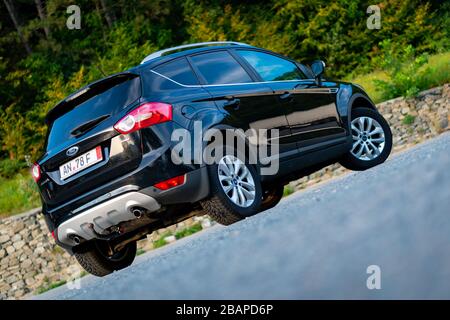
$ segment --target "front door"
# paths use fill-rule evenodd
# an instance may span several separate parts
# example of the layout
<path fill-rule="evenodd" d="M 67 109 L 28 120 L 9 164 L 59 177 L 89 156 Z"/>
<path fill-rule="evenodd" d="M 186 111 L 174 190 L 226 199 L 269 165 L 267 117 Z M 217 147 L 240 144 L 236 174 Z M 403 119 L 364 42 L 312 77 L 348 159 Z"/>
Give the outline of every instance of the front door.
<path fill-rule="evenodd" d="M 317 85 L 313 79 L 307 79 L 306 75 L 300 70 L 295 62 L 277 55 L 256 49 L 246 49 L 235 49 L 236 54 L 251 67 L 258 76 L 260 81 L 270 86 L 274 92 L 275 97 L 280 108 L 285 114 L 291 130 L 289 141 L 297 143 L 300 151 L 309 149 L 333 138 L 345 136 L 345 131 L 338 115 L 336 105 L 336 99 L 337 85 L 332 82 L 324 82 L 321 86 Z"/>
<path fill-rule="evenodd" d="M 292 139 L 296 141 L 300 149 L 307 150 L 333 140 L 345 137 L 346 133 L 338 113 L 336 103 L 336 97 L 337 87 L 335 83 L 331 82 L 323 82 L 321 86 L 316 85 L 315 80 L 302 80 L 297 82 L 277 83 L 273 83 L 272 87 L 281 104 L 285 104 L 284 100 L 289 99 L 289 103 L 286 107 L 286 116 L 291 129 Z"/>

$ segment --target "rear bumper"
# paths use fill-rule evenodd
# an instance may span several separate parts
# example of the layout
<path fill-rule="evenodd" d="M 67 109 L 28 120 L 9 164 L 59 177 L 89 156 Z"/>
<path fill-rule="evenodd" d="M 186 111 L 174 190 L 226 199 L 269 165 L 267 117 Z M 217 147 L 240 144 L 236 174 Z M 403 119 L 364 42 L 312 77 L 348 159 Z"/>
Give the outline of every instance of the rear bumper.
<path fill-rule="evenodd" d="M 149 188 L 159 182 L 200 169 L 200 165 L 190 164 L 175 165 L 171 160 L 171 149 L 166 146 L 147 153 L 142 157 L 141 162 L 137 168 L 118 177 L 112 178 L 106 182 L 80 195 L 69 198 L 71 199 L 55 204 L 47 203 L 43 197 L 43 212 L 50 230 L 54 230 L 58 226 L 66 220 L 95 204 L 108 200 L 123 193 L 131 191 L 139 191 L 143 189 Z"/>
<path fill-rule="evenodd" d="M 137 218 L 133 213 L 133 209 L 137 207 L 143 208 L 149 212 L 153 212 L 160 209 L 161 205 L 153 198 L 140 192 L 129 192 L 102 203 L 82 212 L 62 223 L 57 229 L 56 234 L 58 242 L 64 243 L 65 245 L 72 246 L 79 244 L 79 239 L 90 240 L 98 237 L 97 234 L 104 234 L 108 228 L 115 226 L 122 222 L 128 221 Z"/>
<path fill-rule="evenodd" d="M 90 240 L 98 238 L 108 232 L 108 228 L 116 226 L 122 222 L 134 220 L 138 218 L 131 212 L 134 207 L 144 208 L 146 212 L 151 213 L 159 210 L 162 218 L 164 217 L 164 210 L 167 206 L 184 203 L 194 203 L 209 196 L 209 180 L 206 166 L 186 173 L 185 184 L 163 191 L 151 186 L 143 188 L 135 185 L 128 185 L 120 187 L 98 197 L 74 210 L 63 221 L 56 224 L 49 221 L 49 214 L 44 215 L 51 230 L 55 230 L 56 242 L 71 253 L 73 247 L 79 243 L 78 240 Z"/>

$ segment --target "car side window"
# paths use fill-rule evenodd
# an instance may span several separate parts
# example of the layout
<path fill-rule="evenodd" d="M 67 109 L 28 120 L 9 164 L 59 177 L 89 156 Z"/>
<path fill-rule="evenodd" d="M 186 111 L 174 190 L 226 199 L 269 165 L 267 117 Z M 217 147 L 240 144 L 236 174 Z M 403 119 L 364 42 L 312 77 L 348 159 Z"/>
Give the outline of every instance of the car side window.
<path fill-rule="evenodd" d="M 175 81 L 184 85 L 198 85 L 199 83 L 197 78 L 185 57 L 183 57 L 164 64 L 154 69 L 157 72 Z"/>
<path fill-rule="evenodd" d="M 296 64 L 288 60 L 278 57 L 274 55 L 252 50 L 237 50 L 237 53 L 251 65 L 264 81 L 273 81 L 296 80 L 306 79 L 307 78 L 299 69 Z"/>
<path fill-rule="evenodd" d="M 195 55 L 190 57 L 191 60 L 208 84 L 224 84 L 241 83 L 254 82 L 242 66 L 226 51 L 219 51 L 217 52 L 213 52 Z"/>

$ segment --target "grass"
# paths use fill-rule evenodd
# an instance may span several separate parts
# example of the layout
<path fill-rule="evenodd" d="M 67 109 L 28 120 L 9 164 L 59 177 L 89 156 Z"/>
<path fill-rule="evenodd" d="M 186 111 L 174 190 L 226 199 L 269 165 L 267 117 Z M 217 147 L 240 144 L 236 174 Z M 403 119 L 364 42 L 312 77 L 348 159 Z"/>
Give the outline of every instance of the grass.
<path fill-rule="evenodd" d="M 153 247 L 154 249 L 159 248 L 169 243 L 164 239 L 167 237 L 172 235 L 172 232 L 168 231 L 161 235 L 157 240 L 153 241 Z"/>
<path fill-rule="evenodd" d="M 450 52 L 448 52 L 430 56 L 428 62 L 420 68 L 424 70 L 428 68 L 429 72 L 426 73 L 422 78 L 418 80 L 418 86 L 421 91 L 441 85 L 450 82 Z M 366 91 L 375 103 L 377 103 L 387 100 L 383 95 L 383 93 L 378 90 L 374 83 L 374 80 L 381 80 L 388 81 L 389 79 L 388 75 L 383 71 L 379 70 L 376 70 L 371 73 L 357 76 L 347 80 L 361 85 Z"/>
<path fill-rule="evenodd" d="M 65 253 L 64 249 L 63 249 L 60 247 L 56 245 L 55 245 L 52 250 L 52 254 L 59 255 L 57 254 L 62 255 Z"/>
<path fill-rule="evenodd" d="M 426 65 L 421 68 L 429 67 L 430 72 L 426 73 L 420 82 L 421 91 L 427 89 L 434 87 L 450 82 L 450 51 L 445 53 L 439 54 L 431 56 L 427 65 Z"/>
<path fill-rule="evenodd" d="M 38 294 L 41 294 L 48 291 L 61 286 L 65 284 L 66 284 L 66 280 L 62 280 L 52 283 L 43 285 L 36 290 L 37 295 Z"/>
<path fill-rule="evenodd" d="M 180 239 L 191 235 L 202 230 L 203 229 L 200 223 L 195 223 L 193 225 L 183 229 L 175 233 L 175 237 L 178 241 Z M 157 240 L 153 241 L 153 247 L 154 249 L 159 248 L 168 244 L 168 243 L 165 239 L 166 237 L 171 236 L 174 234 L 168 230 L 167 232 L 163 233 Z"/>
<path fill-rule="evenodd" d="M 197 223 L 180 231 L 178 231 L 175 235 L 176 239 L 178 240 L 185 237 L 193 234 L 202 230 L 203 229 L 201 224 L 199 223 Z"/>
<path fill-rule="evenodd" d="M 383 80 L 387 81 L 388 77 L 386 73 L 382 71 L 375 71 L 365 75 L 358 76 L 352 79 L 348 79 L 348 81 L 361 85 L 368 94 L 372 100 L 376 103 L 383 101 L 382 92 L 379 91 L 375 85 L 374 80 Z"/>
<path fill-rule="evenodd" d="M 141 249 L 138 249 L 136 253 L 136 257 L 137 256 L 141 255 L 145 253 L 145 250 Z"/>
<path fill-rule="evenodd" d="M 402 121 L 402 122 L 404 125 L 408 125 L 408 126 L 413 124 L 415 120 L 415 116 L 414 116 L 407 114 L 406 114 Z"/>
<path fill-rule="evenodd" d="M 290 194 L 294 193 L 295 190 L 294 189 L 291 185 L 287 184 L 288 185 L 285 185 L 283 192 L 283 197 L 289 196 Z"/>
<path fill-rule="evenodd" d="M 41 206 L 41 204 L 36 185 L 31 176 L 27 173 L 19 173 L 11 179 L 7 179 L 2 177 L 0 179 L 0 218 L 23 212 L 27 210 Z"/>
<path fill-rule="evenodd" d="M 49 280 L 46 276 L 44 279 L 44 284 L 40 286 L 40 287 L 36 289 L 35 294 L 41 294 L 48 291 L 61 286 L 65 285 L 67 282 L 66 280 L 62 280 L 51 283 L 49 283 Z M 88 272 L 84 270 L 83 269 L 80 273 L 79 278 L 81 278 L 89 274 L 88 273 Z"/>

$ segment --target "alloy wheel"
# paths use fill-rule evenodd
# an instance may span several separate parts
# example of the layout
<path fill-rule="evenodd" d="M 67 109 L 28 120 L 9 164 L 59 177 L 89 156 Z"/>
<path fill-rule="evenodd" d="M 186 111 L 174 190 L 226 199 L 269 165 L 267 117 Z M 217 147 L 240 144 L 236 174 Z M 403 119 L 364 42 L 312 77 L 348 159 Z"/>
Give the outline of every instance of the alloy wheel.
<path fill-rule="evenodd" d="M 351 121 L 353 144 L 351 151 L 352 155 L 358 159 L 368 161 L 377 158 L 383 151 L 385 144 L 385 135 L 382 127 L 376 120 L 366 116 L 358 117 Z"/>
<path fill-rule="evenodd" d="M 226 155 L 219 161 L 218 168 L 218 176 L 222 189 L 229 199 L 235 204 L 241 207 L 248 207 L 252 205 L 255 199 L 256 192 L 254 180 L 250 171 L 244 163 L 238 158 L 231 155 Z"/>

